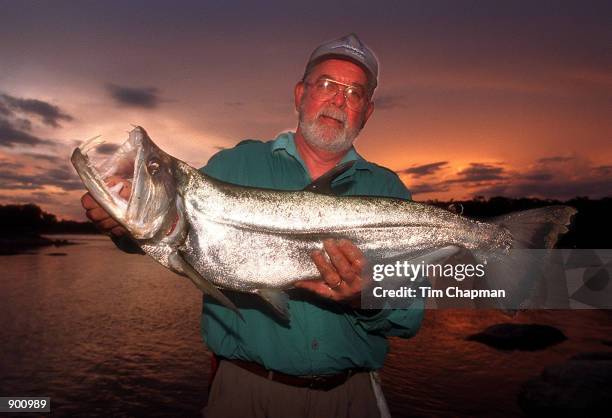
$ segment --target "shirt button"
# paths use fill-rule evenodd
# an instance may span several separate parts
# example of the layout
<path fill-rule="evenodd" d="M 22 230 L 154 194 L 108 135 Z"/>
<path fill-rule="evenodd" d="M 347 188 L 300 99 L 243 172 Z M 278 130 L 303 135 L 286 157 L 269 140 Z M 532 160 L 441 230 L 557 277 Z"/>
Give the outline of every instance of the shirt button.
<path fill-rule="evenodd" d="M 312 350 L 317 350 L 319 346 L 319 342 L 315 339 L 313 339 L 311 345 Z"/>

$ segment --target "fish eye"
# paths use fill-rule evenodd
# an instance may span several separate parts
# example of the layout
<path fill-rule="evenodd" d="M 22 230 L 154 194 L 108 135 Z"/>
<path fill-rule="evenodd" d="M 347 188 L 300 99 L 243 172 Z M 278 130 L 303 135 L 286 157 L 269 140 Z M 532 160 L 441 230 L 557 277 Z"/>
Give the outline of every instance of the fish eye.
<path fill-rule="evenodd" d="M 158 160 L 157 159 L 153 159 L 148 162 L 147 167 L 149 174 L 153 176 L 159 172 L 160 164 Z"/>

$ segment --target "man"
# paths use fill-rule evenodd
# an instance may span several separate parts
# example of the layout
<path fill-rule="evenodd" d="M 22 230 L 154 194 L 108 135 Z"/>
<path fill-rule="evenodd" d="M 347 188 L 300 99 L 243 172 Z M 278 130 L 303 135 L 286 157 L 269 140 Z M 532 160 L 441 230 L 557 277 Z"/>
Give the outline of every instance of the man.
<path fill-rule="evenodd" d="M 325 251 L 312 253 L 312 259 L 321 274 L 321 279 L 298 282 L 289 302 L 290 323 L 282 322 L 253 296 L 228 292 L 229 296 L 240 309 L 243 318 L 212 300 L 206 299 L 203 305 L 202 333 L 207 345 L 220 361 L 210 392 L 208 405 L 203 412 L 207 417 L 337 417 L 341 416 L 366 417 L 381 416 L 369 371 L 381 369 L 388 349 L 387 336 L 411 337 L 418 331 L 423 315 L 423 305 L 417 302 L 408 309 L 371 311 L 359 309 L 361 289 L 369 282 L 365 272 L 366 261 L 361 251 L 348 240 L 327 240 L 323 243 Z M 333 179 L 332 188 L 337 195 L 373 195 L 409 199 L 410 195 L 395 173 L 366 161 L 359 155 L 351 145 L 374 111 L 372 96 L 377 85 L 378 63 L 374 54 L 355 34 L 320 45 L 311 55 L 302 80 L 295 85 L 294 94 L 299 120 L 296 132 L 280 134 L 273 142 L 243 141 L 234 148 L 218 152 L 201 171 L 229 183 L 286 190 L 300 190 L 341 163 L 354 161 L 353 166 Z M 88 217 L 117 240 L 125 232 L 88 196 L 82 198 Z"/>

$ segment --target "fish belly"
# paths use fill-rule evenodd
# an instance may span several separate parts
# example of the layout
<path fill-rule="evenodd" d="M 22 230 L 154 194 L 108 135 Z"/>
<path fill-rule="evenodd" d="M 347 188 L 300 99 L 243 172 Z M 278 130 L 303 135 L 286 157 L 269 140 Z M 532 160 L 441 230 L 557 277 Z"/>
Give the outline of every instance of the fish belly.
<path fill-rule="evenodd" d="M 273 234 L 250 229 L 243 229 L 232 225 L 220 224 L 213 221 L 202 221 L 197 228 L 192 228 L 182 249 L 188 262 L 205 278 L 219 287 L 248 292 L 263 288 L 281 288 L 288 287 L 296 280 L 319 277 L 318 272 L 309 255 L 311 251 L 322 247 L 321 242 L 317 242 L 314 237 L 302 236 L 290 236 L 282 234 Z"/>
<path fill-rule="evenodd" d="M 219 287 L 248 292 L 263 288 L 286 288 L 298 280 L 318 278 L 320 274 L 310 256 L 311 251 L 323 249 L 322 241 L 328 238 L 349 239 L 363 252 L 369 263 L 381 263 L 386 259 L 409 258 L 414 254 L 448 245 L 449 236 L 443 230 L 436 233 L 429 228 L 413 226 L 403 227 L 354 228 L 343 230 L 332 230 L 325 232 L 292 234 L 284 233 L 274 233 L 264 230 L 251 229 L 201 218 L 197 222 L 197 227 L 192 226 L 182 250 L 189 263 L 205 278 Z"/>

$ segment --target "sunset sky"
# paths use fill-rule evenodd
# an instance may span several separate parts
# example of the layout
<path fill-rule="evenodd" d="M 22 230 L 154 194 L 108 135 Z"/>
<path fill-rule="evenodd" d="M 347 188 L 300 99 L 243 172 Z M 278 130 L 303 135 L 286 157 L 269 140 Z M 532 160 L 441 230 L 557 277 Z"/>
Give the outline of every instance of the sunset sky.
<path fill-rule="evenodd" d="M 375 98 L 375 112 L 355 144 L 358 152 L 368 159 L 397 171 L 417 200 L 495 196 L 557 198 L 612 196 L 612 1 L 431 1 L 357 2 L 302 1 L 299 5 L 281 1 L 128 1 L 0 1 L 0 204 L 33 202 L 63 218 L 84 219 L 78 199 L 84 190 L 68 160 L 72 150 L 80 141 L 99 135 L 115 143 L 125 139 L 132 124 L 142 125 L 161 148 L 195 166 L 203 166 L 212 154 L 247 138 L 268 140 L 297 124 L 292 100 L 293 86 L 301 76 L 309 54 L 320 42 L 354 32 L 377 53 L 382 68 Z"/>

